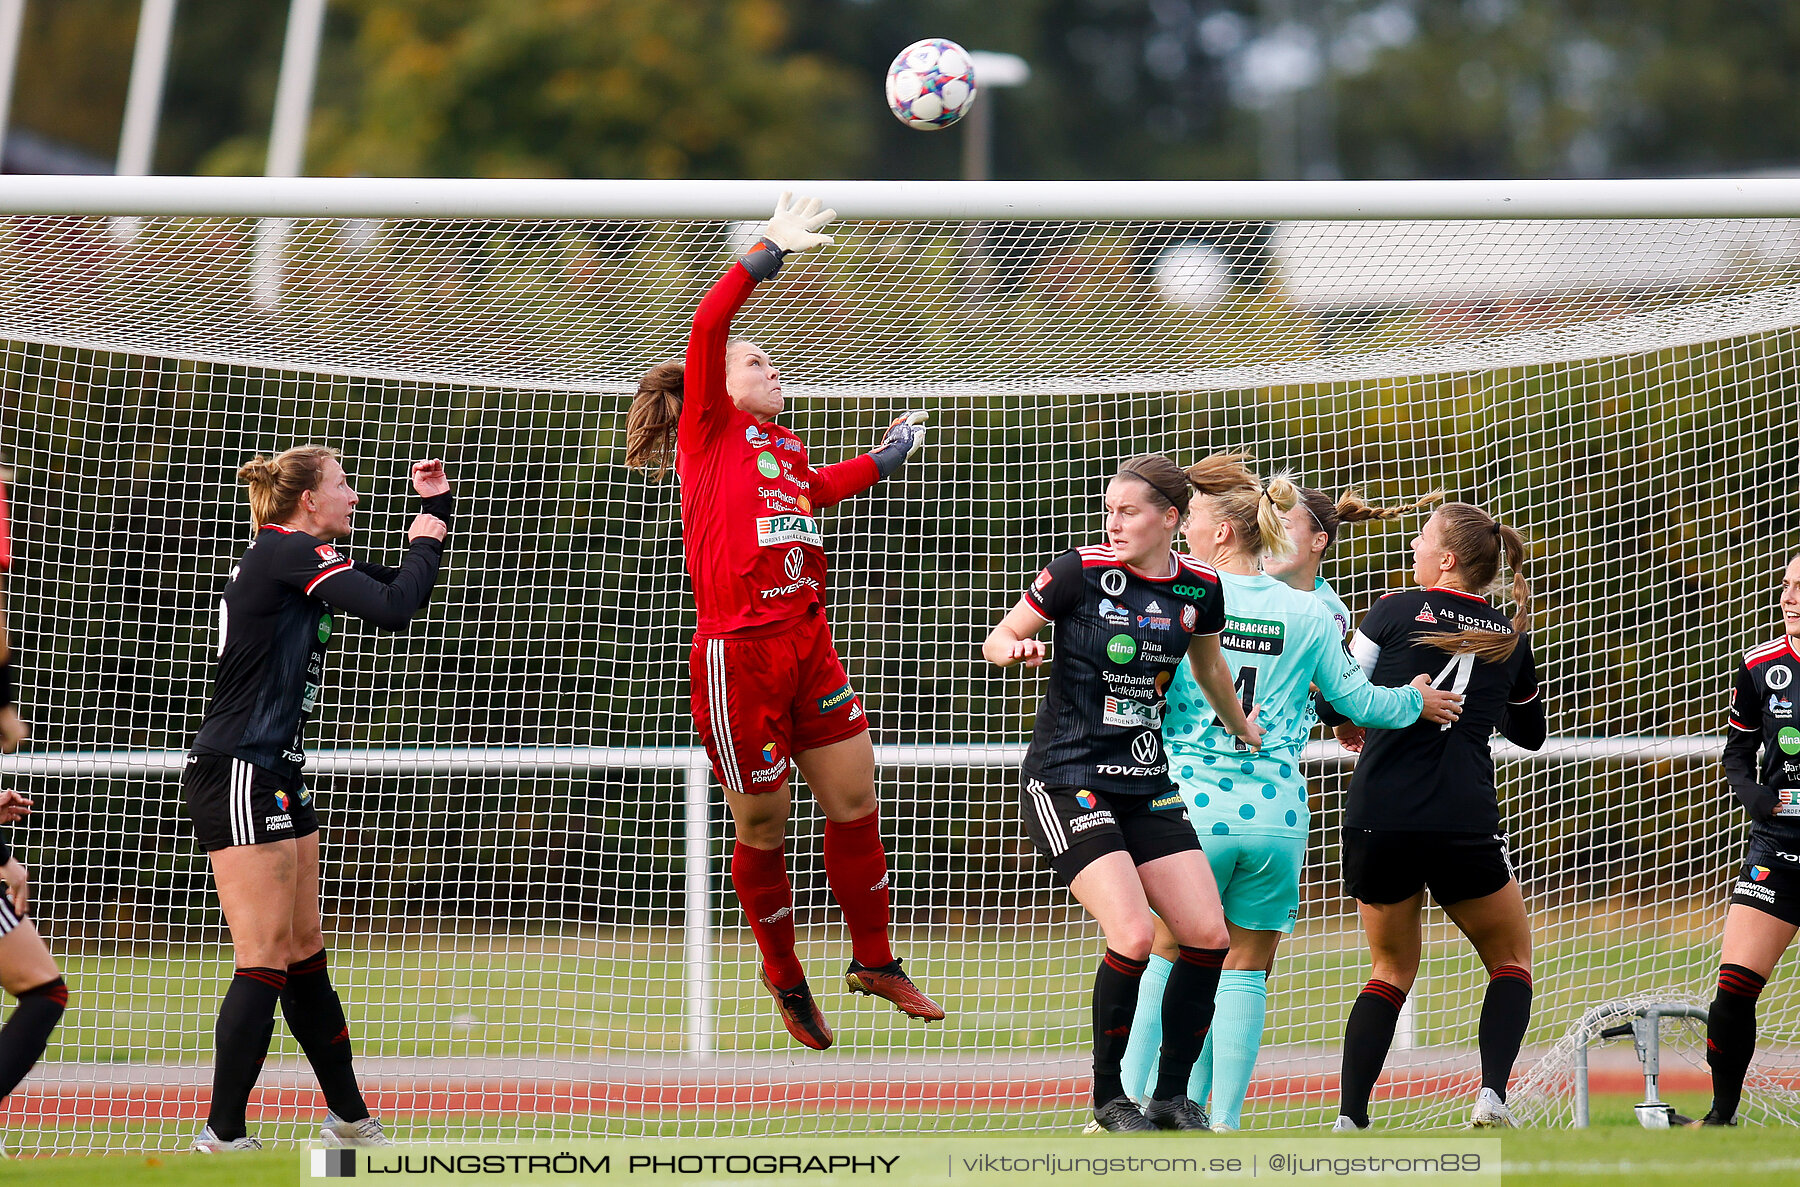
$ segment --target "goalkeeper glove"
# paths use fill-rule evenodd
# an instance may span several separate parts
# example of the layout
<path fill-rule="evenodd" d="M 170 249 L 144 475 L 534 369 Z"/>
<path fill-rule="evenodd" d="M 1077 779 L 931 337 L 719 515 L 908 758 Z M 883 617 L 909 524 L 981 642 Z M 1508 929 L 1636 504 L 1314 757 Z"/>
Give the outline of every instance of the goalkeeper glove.
<path fill-rule="evenodd" d="M 897 471 L 922 444 L 927 430 L 923 424 L 929 414 L 922 410 L 914 410 L 907 413 L 889 428 L 881 444 L 870 456 L 874 459 L 881 477 L 885 479 Z"/>
<path fill-rule="evenodd" d="M 822 203 L 816 198 L 794 199 L 790 193 L 784 191 L 757 244 L 741 261 L 748 272 L 759 282 L 774 275 L 787 255 L 802 253 L 818 246 L 834 244 L 834 238 L 817 232 L 836 218 L 835 209 L 821 209 Z"/>

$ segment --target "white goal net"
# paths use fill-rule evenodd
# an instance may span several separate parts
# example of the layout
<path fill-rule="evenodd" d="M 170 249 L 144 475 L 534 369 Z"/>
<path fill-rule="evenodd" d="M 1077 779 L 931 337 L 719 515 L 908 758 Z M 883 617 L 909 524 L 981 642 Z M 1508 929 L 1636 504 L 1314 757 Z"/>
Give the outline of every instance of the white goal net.
<path fill-rule="evenodd" d="M 867 217 L 819 183 L 843 213 L 835 247 L 795 260 L 756 294 L 736 325 L 781 365 L 791 424 L 825 462 L 867 449 L 900 410 L 931 410 L 928 448 L 899 476 L 827 516 L 833 631 L 873 725 L 901 955 L 951 1017 L 929 1028 L 835 988 L 849 947 L 822 877 L 817 810 L 800 794 L 789 846 L 805 960 L 839 1044 L 822 1056 L 792 1044 L 755 980 L 755 950 L 725 876 L 729 827 L 686 713 L 690 602 L 676 490 L 624 471 L 624 409 L 644 369 L 681 353 L 695 303 L 750 239 L 779 185 L 712 217 L 671 220 L 656 203 L 550 220 L 428 200 L 338 218 L 329 202 L 232 215 L 153 210 L 0 216 L 0 450 L 16 472 L 7 606 L 31 743 L 0 768 L 38 807 L 13 838 L 33 871 L 33 909 L 74 993 L 45 1061 L 0 1112 L 15 1151 L 171 1148 L 197 1131 L 207 1095 L 214 1012 L 231 967 L 218 905 L 180 805 L 177 773 L 209 692 L 217 594 L 249 531 L 235 468 L 252 453 L 315 440 L 338 446 L 363 497 L 354 554 L 391 559 L 411 508 L 405 464 L 442 455 L 460 493 L 444 583 L 406 636 L 345 624 L 309 739 L 323 818 L 328 942 L 370 1101 L 399 1137 L 1069 1130 L 1086 1108 L 1090 983 L 1102 942 L 1031 852 L 1018 820 L 1015 769 L 1044 680 L 984 665 L 978 642 L 1050 555 L 1097 538 L 1103 482 L 1128 455 L 1246 450 L 1320 488 L 1400 502 L 1437 488 L 1488 507 L 1529 536 L 1552 739 L 1539 756 L 1502 750 L 1502 806 L 1537 929 L 1535 1018 L 1520 1072 L 1596 1004 L 1654 990 L 1709 997 L 1725 900 L 1745 829 L 1716 764 L 1735 659 L 1776 632 L 1776 571 L 1800 542 L 1800 218 L 1599 218 L 1634 191 L 1596 187 L 1593 219 L 1390 218 L 1370 222 L 1355 204 L 1295 221 L 1218 211 L 1197 185 L 1185 214 L 1019 220 L 1002 201 L 939 218 Z M 1245 1126 L 1320 1126 L 1333 1116 L 1341 1025 L 1369 969 L 1336 859 L 1346 765 L 1323 743 L 1310 767 L 1315 809 L 1301 920 L 1269 983 L 1269 1028 Z M 1433 911 L 1421 975 L 1374 1106 L 1382 1125 L 1460 1122 L 1479 1076 L 1474 1034 L 1485 977 L 1468 945 Z M 1347 528 L 1324 570 L 1357 615 L 1406 577 L 1412 520 Z M 305 1135 L 324 1108 L 297 1048 L 280 1024 L 250 1124 L 265 1139 Z M 1761 1000 L 1759 1070 L 1791 1081 L 1800 1057 L 1800 989 L 1778 974 Z"/>

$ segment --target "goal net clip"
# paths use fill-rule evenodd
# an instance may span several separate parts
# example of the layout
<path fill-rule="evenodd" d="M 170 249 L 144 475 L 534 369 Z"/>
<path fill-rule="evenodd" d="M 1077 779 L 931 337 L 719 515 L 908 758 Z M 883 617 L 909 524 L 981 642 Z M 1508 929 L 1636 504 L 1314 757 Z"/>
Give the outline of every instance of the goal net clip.
<path fill-rule="evenodd" d="M 1593 1030 L 1584 1027 L 1587 1037 L 1575 1050 L 1575 1127 L 1586 1128 L 1590 1121 L 1588 1050 L 1596 1041 L 1630 1037 L 1641 1065 L 1645 1083 L 1645 1098 L 1633 1108 L 1641 1126 L 1652 1129 L 1668 1129 L 1675 1115 L 1673 1107 L 1660 1099 L 1658 1092 L 1660 1069 L 1660 1022 L 1664 1017 L 1706 1019 L 1708 1013 L 1704 1008 L 1676 1002 L 1653 1002 L 1630 1007 L 1630 1021 Z M 1589 1010 L 1589 1019 L 1621 1013 L 1616 1003 Z"/>

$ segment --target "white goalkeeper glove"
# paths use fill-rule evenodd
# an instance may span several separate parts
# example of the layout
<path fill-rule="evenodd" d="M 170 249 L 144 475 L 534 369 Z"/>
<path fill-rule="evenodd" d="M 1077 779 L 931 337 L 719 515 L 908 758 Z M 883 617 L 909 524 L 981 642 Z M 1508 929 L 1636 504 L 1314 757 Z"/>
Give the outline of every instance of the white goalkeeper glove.
<path fill-rule="evenodd" d="M 886 478 L 899 469 L 922 444 L 927 431 L 923 423 L 928 417 L 928 411 L 914 410 L 901 417 L 889 428 L 880 445 L 870 456 L 874 459 L 882 478 Z"/>
<path fill-rule="evenodd" d="M 821 199 L 814 198 L 793 198 L 789 192 L 782 192 L 774 212 L 766 225 L 763 236 L 784 254 L 796 254 L 835 243 L 832 236 L 816 233 L 837 218 L 835 210 L 822 207 Z"/>

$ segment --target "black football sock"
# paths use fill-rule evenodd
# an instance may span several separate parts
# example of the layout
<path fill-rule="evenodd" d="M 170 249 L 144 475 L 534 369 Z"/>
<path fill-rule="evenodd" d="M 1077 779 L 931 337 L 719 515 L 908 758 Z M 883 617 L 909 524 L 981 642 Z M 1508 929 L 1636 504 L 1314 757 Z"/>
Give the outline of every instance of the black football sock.
<path fill-rule="evenodd" d="M 285 970 L 255 967 L 237 969 L 219 1009 L 215 1030 L 215 1064 L 208 1124 L 217 1138 L 231 1142 L 245 1136 L 247 1103 L 263 1065 L 272 1036 L 275 1008 L 286 980 Z"/>
<path fill-rule="evenodd" d="M 0 1028 L 0 1101 L 4 1099 L 29 1072 L 43 1053 L 49 1037 L 63 1014 L 68 1000 L 68 990 L 62 978 L 58 978 L 19 994 L 16 1005 L 4 1028 Z"/>
<path fill-rule="evenodd" d="M 279 1001 L 288 1027 L 302 1047 L 314 1071 L 330 1111 L 344 1121 L 358 1121 L 370 1115 L 357 1083 L 352 1062 L 352 1045 L 347 1021 L 340 998 L 328 976 L 325 950 L 321 950 L 313 956 L 288 967 L 286 984 Z"/>
<path fill-rule="evenodd" d="M 1506 964 L 1495 969 L 1490 975 L 1478 1024 L 1478 1042 L 1482 1066 L 1482 1086 L 1492 1090 L 1504 1101 L 1510 1074 L 1528 1026 L 1533 987 L 1530 971 L 1516 964 Z"/>
<path fill-rule="evenodd" d="M 1186 1094 L 1193 1065 L 1201 1051 L 1213 1019 L 1216 993 L 1226 949 L 1205 949 L 1182 946 L 1171 970 L 1163 1000 L 1162 1022 L 1163 1038 L 1153 1099 L 1166 1100 Z"/>
<path fill-rule="evenodd" d="M 1707 1023 L 1707 1061 L 1712 1072 L 1713 1090 L 1712 1114 L 1722 1122 L 1735 1118 L 1741 1099 L 1743 1083 L 1754 1049 L 1756 1000 L 1766 984 L 1766 978 L 1741 965 L 1723 964 L 1719 969 L 1717 994 L 1710 1005 Z"/>
<path fill-rule="evenodd" d="M 1364 1128 L 1369 1124 L 1368 1103 L 1390 1047 L 1399 1014 L 1407 992 L 1387 982 L 1371 979 L 1355 1000 L 1346 1025 L 1342 1061 L 1339 1113 Z"/>
<path fill-rule="evenodd" d="M 1094 1056 L 1093 1084 L 1094 1104 L 1098 1106 L 1125 1094 L 1121 1074 L 1121 1062 L 1127 1046 L 1142 976 L 1147 966 L 1147 960 L 1135 960 L 1108 949 L 1096 974 L 1093 999 Z"/>

